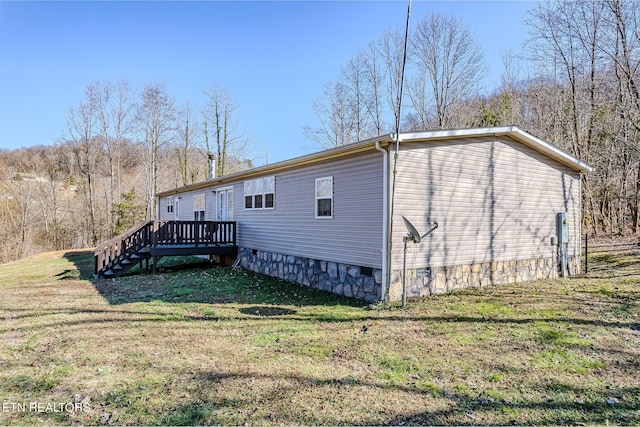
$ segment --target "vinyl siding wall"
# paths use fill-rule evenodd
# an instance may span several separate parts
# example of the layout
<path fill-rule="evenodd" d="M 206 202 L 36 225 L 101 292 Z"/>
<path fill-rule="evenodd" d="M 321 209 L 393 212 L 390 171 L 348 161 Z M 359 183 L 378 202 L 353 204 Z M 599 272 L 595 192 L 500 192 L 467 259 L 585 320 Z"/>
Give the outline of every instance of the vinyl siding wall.
<path fill-rule="evenodd" d="M 407 268 L 411 269 L 440 266 L 450 266 L 510 260 L 525 260 L 552 257 L 554 249 L 550 244 L 550 238 L 556 234 L 556 212 L 568 211 L 570 224 L 569 255 L 580 257 L 580 178 L 578 173 L 516 141 L 506 138 L 476 138 L 472 140 L 403 144 L 399 154 L 393 240 L 394 244 L 393 270 L 402 269 L 402 237 L 407 233 L 400 215 L 406 215 L 423 234 L 429 229 L 431 221 L 437 221 L 440 227 L 417 246 L 411 245 L 407 258 Z"/>
<path fill-rule="evenodd" d="M 382 168 L 383 156 L 376 151 L 354 157 L 282 172 L 275 175 L 275 208 L 258 210 L 244 209 L 244 192 L 243 181 L 234 185 L 235 219 L 238 223 L 238 246 L 242 247 L 315 259 L 376 268 L 382 268 L 382 217 L 383 183 Z M 315 179 L 333 176 L 333 218 L 316 219 Z"/>
<path fill-rule="evenodd" d="M 169 220 L 194 221 L 193 200 L 193 196 L 197 194 L 205 194 L 205 220 L 210 221 L 216 221 L 216 195 L 212 191 L 215 187 L 209 189 L 183 193 L 172 197 L 162 197 L 159 201 L 159 220 Z M 179 211 L 177 219 L 174 212 L 167 212 L 167 207 L 170 200 L 174 200 L 179 197 Z"/>
<path fill-rule="evenodd" d="M 167 211 L 167 207 L 169 203 L 169 200 L 173 200 L 171 198 L 167 197 L 161 197 L 160 199 L 159 197 L 158 212 L 158 219 L 162 221 L 167 220 L 174 219 L 173 213 L 168 213 Z"/>
<path fill-rule="evenodd" d="M 239 247 L 327 261 L 382 269 L 382 221 L 383 183 L 382 168 L 383 156 L 376 151 L 351 158 L 324 163 L 275 174 L 275 209 L 244 209 L 244 180 L 180 194 L 179 220 L 193 220 L 193 194 L 206 193 L 206 220 L 216 220 L 217 200 L 212 190 L 233 187 L 234 218 L 237 223 L 237 243 Z M 333 176 L 333 218 L 316 219 L 315 179 Z M 167 197 L 160 199 L 160 220 L 174 219 L 173 214 L 167 213 Z"/>

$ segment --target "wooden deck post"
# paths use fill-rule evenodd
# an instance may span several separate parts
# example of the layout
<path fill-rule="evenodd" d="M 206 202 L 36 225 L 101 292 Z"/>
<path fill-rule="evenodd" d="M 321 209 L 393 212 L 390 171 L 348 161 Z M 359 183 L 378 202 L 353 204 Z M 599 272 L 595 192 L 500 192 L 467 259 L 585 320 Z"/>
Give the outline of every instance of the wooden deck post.
<path fill-rule="evenodd" d="M 155 220 L 154 219 L 153 224 L 151 231 L 151 246 L 153 247 L 157 246 L 158 242 L 159 225 L 159 221 Z"/>

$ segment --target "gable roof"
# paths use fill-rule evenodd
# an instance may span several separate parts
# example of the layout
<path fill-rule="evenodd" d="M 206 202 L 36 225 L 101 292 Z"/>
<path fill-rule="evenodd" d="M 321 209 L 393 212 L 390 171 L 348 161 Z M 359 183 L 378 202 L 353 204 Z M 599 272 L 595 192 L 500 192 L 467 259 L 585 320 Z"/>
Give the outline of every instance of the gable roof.
<path fill-rule="evenodd" d="M 593 172 L 595 168 L 560 149 L 524 131 L 516 126 L 509 126 L 507 127 L 497 127 L 477 128 L 453 130 L 440 130 L 401 134 L 400 141 L 437 140 L 455 139 L 466 137 L 499 136 L 507 136 L 530 147 L 535 150 L 542 153 L 579 172 Z"/>
<path fill-rule="evenodd" d="M 165 197 L 227 183 L 256 176 L 280 171 L 349 156 L 374 149 L 376 144 L 385 145 L 395 143 L 395 134 L 388 134 L 373 138 L 271 164 L 258 167 L 173 189 L 158 193 L 156 197 Z M 552 145 L 530 134 L 515 126 L 494 127 L 446 130 L 425 131 L 410 133 L 400 133 L 399 142 L 421 141 L 425 142 L 464 138 L 495 136 L 506 136 L 524 144 L 578 172 L 593 172 L 595 168 Z"/>

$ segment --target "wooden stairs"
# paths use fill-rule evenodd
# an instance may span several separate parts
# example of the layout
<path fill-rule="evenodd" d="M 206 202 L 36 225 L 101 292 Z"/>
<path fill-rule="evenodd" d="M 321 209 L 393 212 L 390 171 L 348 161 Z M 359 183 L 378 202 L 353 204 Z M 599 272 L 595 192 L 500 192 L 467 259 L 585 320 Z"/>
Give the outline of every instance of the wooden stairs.
<path fill-rule="evenodd" d="M 235 257 L 237 253 L 236 238 L 236 223 L 231 221 L 147 221 L 137 225 L 119 236 L 97 246 L 94 252 L 95 261 L 94 278 L 114 278 L 122 275 L 136 265 L 143 267 L 144 263 L 149 270 L 149 261 L 152 260 L 152 269 L 155 274 L 158 261 L 164 256 L 211 255 L 230 256 Z"/>

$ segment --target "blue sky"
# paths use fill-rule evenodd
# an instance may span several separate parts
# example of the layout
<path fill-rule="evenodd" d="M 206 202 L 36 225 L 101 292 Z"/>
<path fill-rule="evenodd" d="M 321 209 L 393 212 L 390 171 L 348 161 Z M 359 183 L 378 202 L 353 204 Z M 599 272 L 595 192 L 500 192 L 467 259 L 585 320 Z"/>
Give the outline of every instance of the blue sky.
<path fill-rule="evenodd" d="M 48 145 L 65 136 L 67 111 L 81 100 L 87 84 L 96 81 L 113 81 L 125 77 L 138 92 L 149 82 L 164 82 L 179 106 L 187 99 L 196 107 L 204 101 L 203 93 L 214 82 L 226 87 L 239 106 L 238 115 L 240 124 L 255 143 L 256 165 L 264 162 L 264 150 L 268 150 L 270 163 L 315 151 L 319 148 L 303 134 L 303 126 L 317 124 L 311 104 L 322 95 L 323 85 L 337 78 L 341 67 L 365 45 L 379 37 L 386 25 L 404 25 L 408 1 L 223 2 L 9 2 L 0 0 L 0 148 L 11 149 L 36 145 Z M 498 82 L 502 71 L 502 53 L 508 49 L 518 52 L 527 35 L 523 20 L 527 11 L 535 3 L 518 1 L 413 1 L 412 24 L 428 11 L 441 11 L 461 18 L 475 34 L 485 52 L 490 72 L 486 85 L 489 90 Z"/>

